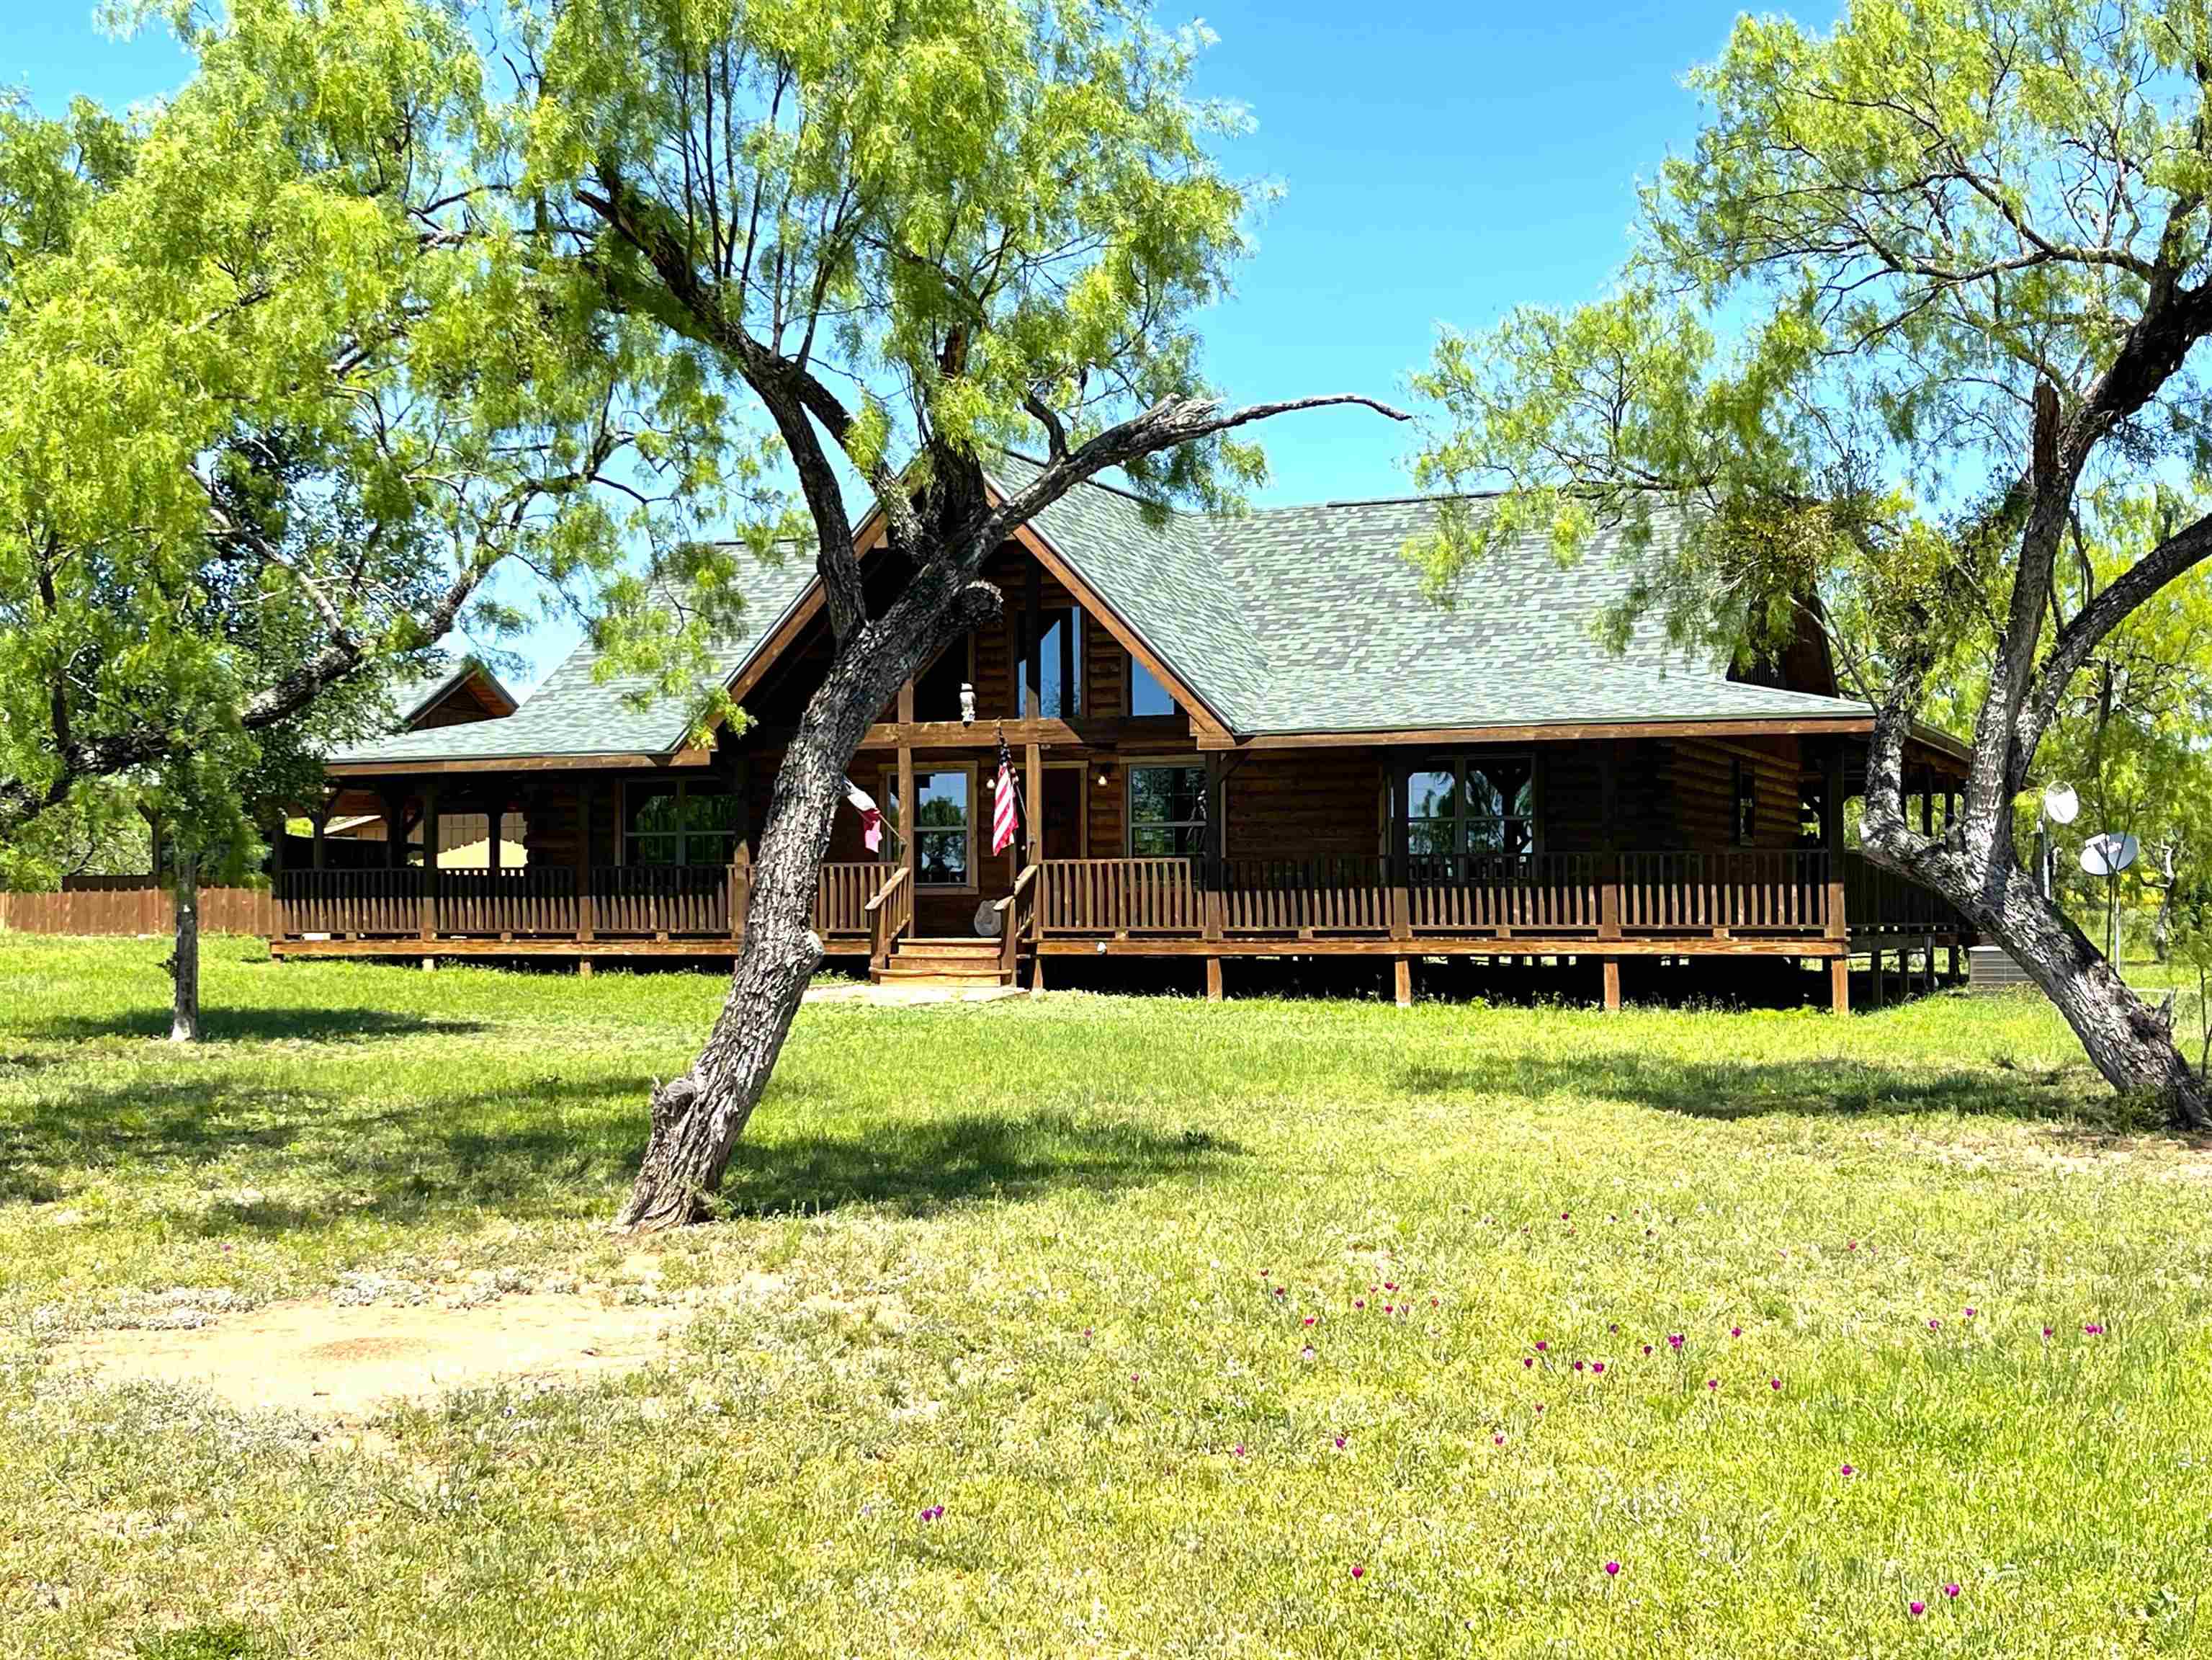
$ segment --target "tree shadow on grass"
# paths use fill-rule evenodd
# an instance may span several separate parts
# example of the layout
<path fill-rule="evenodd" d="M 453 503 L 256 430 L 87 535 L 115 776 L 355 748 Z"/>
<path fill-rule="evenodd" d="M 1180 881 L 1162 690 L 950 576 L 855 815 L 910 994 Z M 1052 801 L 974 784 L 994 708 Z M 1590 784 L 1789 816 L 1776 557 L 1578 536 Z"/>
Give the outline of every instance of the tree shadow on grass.
<path fill-rule="evenodd" d="M 1038 1112 L 1012 1118 L 981 1115 L 896 1122 L 847 1136 L 782 1136 L 739 1142 L 727 1171 L 721 1197 L 732 1214 L 827 1211 L 851 1205 L 884 1206 L 908 1216 L 922 1216 L 972 1201 L 1021 1201 L 1048 1191 L 1105 1191 L 1219 1172 L 1246 1152 L 1235 1140 L 1195 1129 L 1170 1135 L 1128 1123 Z"/>
<path fill-rule="evenodd" d="M 270 1087 L 228 1068 L 160 1084 L 88 1087 L 32 1103 L 0 1125 L 0 1201 L 50 1202 L 64 1196 L 71 1173 L 88 1169 L 158 1183 L 221 1164 L 242 1189 L 263 1182 L 283 1194 L 200 1203 L 179 1225 L 208 1233 L 315 1231 L 354 1217 L 401 1221 L 479 1212 L 512 1220 L 612 1212 L 643 1154 L 649 1079 L 642 1075 L 540 1080 L 363 1110 L 354 1088 Z M 892 1113 L 865 1117 L 841 1134 L 814 1134 L 780 1115 L 772 1099 L 733 1153 L 720 1196 L 729 1214 L 757 1216 L 878 1205 L 910 1217 L 971 1201 L 1019 1201 L 1051 1189 L 1104 1190 L 1207 1174 L 1243 1153 L 1235 1143 L 1205 1133 L 1163 1134 L 1121 1122 L 1053 1113 L 917 1119 Z"/>
<path fill-rule="evenodd" d="M 1616 1099 L 1696 1118 L 1727 1122 L 1782 1113 L 1814 1116 L 1940 1112 L 2065 1128 L 2100 1134 L 2157 1128 L 2155 1115 L 2109 1093 L 2079 1069 L 1875 1065 L 1842 1057 L 1784 1062 L 1669 1061 L 1632 1052 L 1567 1057 L 1485 1055 L 1453 1066 L 1418 1065 L 1399 1073 L 1399 1086 L 1411 1095 L 1503 1094 L 1540 1098 L 1560 1095 Z"/>
<path fill-rule="evenodd" d="M 279 1007 L 209 1008 L 203 1011 L 203 1042 L 211 1044 L 276 1042 L 342 1043 L 412 1036 L 460 1037 L 491 1030 L 483 1022 L 367 1008 Z M 103 1016 L 59 1018 L 12 1028 L 16 1036 L 27 1040 L 65 1043 L 120 1037 L 167 1038 L 171 1026 L 169 1011 L 149 1007 Z"/>

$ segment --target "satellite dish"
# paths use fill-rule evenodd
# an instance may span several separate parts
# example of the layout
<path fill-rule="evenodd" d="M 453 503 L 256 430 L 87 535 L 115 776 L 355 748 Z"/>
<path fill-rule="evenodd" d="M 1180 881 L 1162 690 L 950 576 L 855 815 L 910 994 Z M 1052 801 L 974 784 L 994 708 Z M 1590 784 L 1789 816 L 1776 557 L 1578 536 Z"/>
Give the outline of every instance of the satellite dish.
<path fill-rule="evenodd" d="M 2044 815 L 2052 823 L 2063 825 L 2071 824 L 2078 815 L 2080 808 L 2079 798 L 2072 787 L 2060 783 L 2053 783 L 2046 787 L 2042 798 Z"/>
<path fill-rule="evenodd" d="M 2091 838 L 2086 842 L 2080 855 L 2081 869 L 2092 876 L 2112 876 L 2125 869 L 2136 860 L 2140 852 L 2138 839 L 2133 835 L 2108 832 Z"/>

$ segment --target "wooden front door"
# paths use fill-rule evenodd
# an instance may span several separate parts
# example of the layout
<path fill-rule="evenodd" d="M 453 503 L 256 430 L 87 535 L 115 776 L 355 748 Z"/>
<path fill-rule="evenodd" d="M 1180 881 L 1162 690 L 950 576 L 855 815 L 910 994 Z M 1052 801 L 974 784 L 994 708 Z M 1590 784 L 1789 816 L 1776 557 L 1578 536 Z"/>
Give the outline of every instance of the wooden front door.
<path fill-rule="evenodd" d="M 1083 856 L 1083 826 L 1085 771 L 1079 766 L 1047 766 L 1043 773 L 1042 843 L 1036 856 L 1054 859 L 1072 859 Z"/>

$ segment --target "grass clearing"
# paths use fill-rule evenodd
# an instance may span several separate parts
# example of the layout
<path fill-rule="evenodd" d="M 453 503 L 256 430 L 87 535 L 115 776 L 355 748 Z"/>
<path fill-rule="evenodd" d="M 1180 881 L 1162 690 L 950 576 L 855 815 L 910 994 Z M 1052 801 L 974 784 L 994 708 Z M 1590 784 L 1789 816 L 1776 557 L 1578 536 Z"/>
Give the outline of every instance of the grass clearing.
<path fill-rule="evenodd" d="M 559 976 L 269 961 L 252 941 L 210 943 L 205 1047 L 167 1047 L 159 943 L 0 938 L 0 1651 L 13 1655 L 630 1656 L 681 1654 L 2195 1654 L 2212 1650 L 2212 1152 L 2158 1133 L 2111 1100 L 2047 1007 L 1948 997 L 1866 1015 L 1656 1012 L 1073 997 L 916 1010 L 809 1006 L 731 1175 L 728 1220 L 642 1248 L 599 1231 L 626 1188 L 649 1081 L 684 1066 L 721 995 L 717 975 Z M 55 1359 L 82 1333 L 299 1297 L 567 1286 L 688 1310 L 665 1363 L 573 1388 L 489 1387 L 388 1412 L 358 1435 L 158 1385 L 99 1389 Z"/>

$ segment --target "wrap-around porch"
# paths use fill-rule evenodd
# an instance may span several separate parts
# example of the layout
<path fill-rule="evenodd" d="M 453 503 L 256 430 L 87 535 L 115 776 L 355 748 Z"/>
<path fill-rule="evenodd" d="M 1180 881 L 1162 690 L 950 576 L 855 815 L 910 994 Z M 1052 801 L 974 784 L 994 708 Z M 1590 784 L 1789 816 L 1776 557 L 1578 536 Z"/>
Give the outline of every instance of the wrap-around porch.
<path fill-rule="evenodd" d="M 1202 958 L 1216 993 L 1221 958 L 1257 956 L 1368 955 L 1397 961 L 1452 955 L 1618 958 L 1642 955 L 1769 955 L 1832 961 L 1840 994 L 1842 964 L 1854 952 L 1960 946 L 1968 929 L 1947 903 L 1850 851 L 1740 849 L 1502 855 L 1432 860 L 1376 857 L 1294 860 L 1156 857 L 1043 859 L 1023 867 L 1007 895 L 986 903 L 997 917 L 987 939 L 965 941 L 1007 980 L 1057 954 Z M 468 955 L 710 955 L 732 953 L 742 944 L 751 870 L 743 857 L 727 865 L 538 866 L 507 870 L 375 869 L 286 871 L 276 875 L 280 954 Z M 813 924 L 827 952 L 881 970 L 916 944 L 913 880 L 900 864 L 871 860 L 825 863 L 817 884 Z M 1617 977 L 1607 974 L 1608 1002 L 1617 1000 Z"/>

